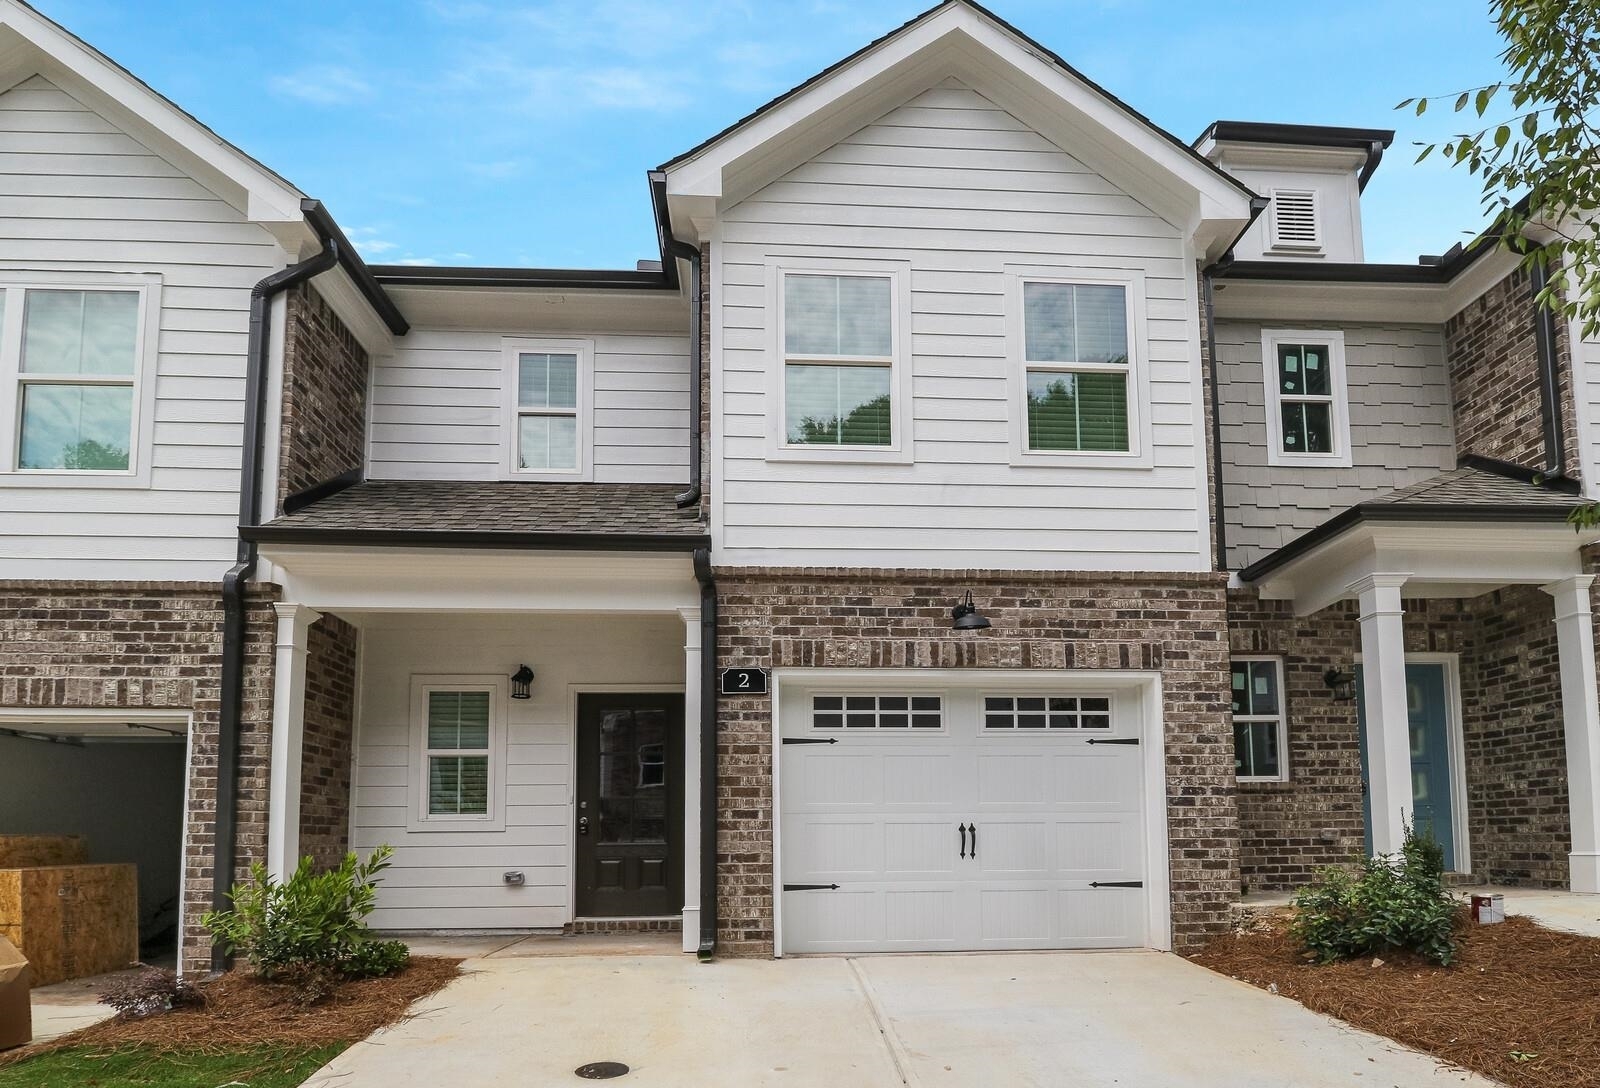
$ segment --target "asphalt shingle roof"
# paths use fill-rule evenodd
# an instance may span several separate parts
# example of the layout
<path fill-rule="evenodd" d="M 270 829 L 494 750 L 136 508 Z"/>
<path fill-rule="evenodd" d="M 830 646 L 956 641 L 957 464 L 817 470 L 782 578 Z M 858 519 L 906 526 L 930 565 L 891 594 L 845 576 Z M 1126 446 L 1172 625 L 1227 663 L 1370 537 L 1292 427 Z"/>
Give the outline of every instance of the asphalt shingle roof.
<path fill-rule="evenodd" d="M 1425 506 L 1445 505 L 1452 506 L 1462 505 L 1549 506 L 1553 509 L 1569 509 L 1576 503 L 1573 495 L 1502 474 L 1470 466 L 1463 466 L 1363 502 L 1368 503 Z"/>
<path fill-rule="evenodd" d="M 439 481 L 369 481 L 358 483 L 263 525 L 257 537 L 266 540 L 321 534 L 461 534 L 476 537 L 529 535 L 660 538 L 666 543 L 680 538 L 686 545 L 705 538 L 706 530 L 694 507 L 681 511 L 674 502 L 681 485 Z"/>

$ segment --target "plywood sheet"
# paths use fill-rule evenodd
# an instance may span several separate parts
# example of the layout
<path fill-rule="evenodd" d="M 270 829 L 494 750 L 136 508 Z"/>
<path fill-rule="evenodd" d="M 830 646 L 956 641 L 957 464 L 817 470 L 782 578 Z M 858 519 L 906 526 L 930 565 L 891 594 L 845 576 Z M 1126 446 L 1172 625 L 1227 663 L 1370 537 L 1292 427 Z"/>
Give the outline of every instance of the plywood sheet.
<path fill-rule="evenodd" d="M 79 865 L 88 863 L 87 843 L 81 835 L 0 835 L 0 869 L 6 869 L 64 865 Z"/>
<path fill-rule="evenodd" d="M 0 933 L 18 946 L 31 963 L 34 986 L 120 969 L 138 959 L 137 872 L 133 864 L 52 866 L 0 870 Z"/>

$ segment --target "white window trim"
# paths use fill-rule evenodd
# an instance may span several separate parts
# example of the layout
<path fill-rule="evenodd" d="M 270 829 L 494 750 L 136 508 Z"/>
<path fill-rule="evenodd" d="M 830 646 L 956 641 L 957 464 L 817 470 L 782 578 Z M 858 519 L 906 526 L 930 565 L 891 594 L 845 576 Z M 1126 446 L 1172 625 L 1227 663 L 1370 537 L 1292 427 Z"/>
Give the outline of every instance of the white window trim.
<path fill-rule="evenodd" d="M 1010 409 L 1008 417 L 1010 456 L 1012 466 L 1084 467 L 1150 469 L 1153 465 L 1149 417 L 1150 405 L 1145 276 L 1137 269 L 1049 267 L 1007 265 L 1004 270 L 1006 299 L 1005 336 Z M 1108 364 L 1077 364 L 1069 365 L 1030 363 L 1026 360 L 1023 283 L 1050 283 L 1119 286 L 1126 290 L 1129 360 L 1125 369 Z M 1046 370 L 1063 372 L 1113 372 L 1124 369 L 1128 375 L 1129 451 L 1121 452 L 1028 449 L 1027 371 Z"/>
<path fill-rule="evenodd" d="M 592 482 L 594 475 L 594 423 L 593 400 L 594 376 L 594 342 L 588 339 L 505 337 L 502 341 L 502 472 L 505 479 L 556 482 Z M 568 470 L 537 469 L 523 470 L 517 465 L 518 421 L 519 414 L 518 391 L 519 355 L 525 353 L 573 354 L 578 358 L 576 409 L 577 433 L 576 466 Z"/>
<path fill-rule="evenodd" d="M 1282 657 L 1269 655 L 1230 655 L 1230 706 L 1231 702 L 1231 667 L 1234 662 L 1271 663 L 1276 673 L 1279 708 L 1278 715 L 1237 715 L 1230 713 L 1230 725 L 1238 723 L 1276 723 L 1279 774 L 1275 776 L 1237 775 L 1236 780 L 1242 783 L 1276 783 L 1290 781 L 1290 774 L 1287 723 L 1288 694 L 1285 684 L 1285 675 Z"/>
<path fill-rule="evenodd" d="M 768 344 L 767 460 L 805 462 L 912 463 L 914 459 L 912 387 L 910 264 L 898 261 L 777 257 L 765 261 L 770 336 Z M 892 443 L 886 446 L 858 446 L 788 443 L 785 406 L 787 356 L 784 323 L 784 276 L 790 273 L 852 277 L 875 276 L 889 278 L 891 291 L 891 327 L 890 386 L 892 402 Z M 854 360 L 814 356 L 796 356 L 797 361 L 848 364 Z"/>
<path fill-rule="evenodd" d="M 152 273 L 97 273 L 0 269 L 0 292 L 5 292 L 4 317 L 0 324 L 0 483 L 7 487 L 41 487 L 146 488 L 150 486 L 156 392 L 157 349 L 161 310 L 161 276 Z M 30 289 L 136 292 L 139 296 L 138 333 L 131 384 L 134 392 L 129 444 L 130 467 L 126 470 L 19 469 L 21 430 L 21 355 L 25 294 Z"/>
<path fill-rule="evenodd" d="M 1343 331 L 1277 328 L 1262 330 L 1262 375 L 1265 393 L 1268 465 L 1276 467 L 1307 467 L 1350 468 L 1353 462 L 1350 433 L 1344 335 Z M 1282 416 L 1281 411 L 1282 401 L 1277 370 L 1277 348 L 1282 343 L 1325 343 L 1329 351 L 1331 406 L 1331 427 L 1334 449 L 1328 453 L 1294 453 L 1283 450 Z"/>
<path fill-rule="evenodd" d="M 1270 251 L 1293 253 L 1305 256 L 1322 255 L 1325 249 L 1322 222 L 1321 193 L 1316 189 L 1312 188 L 1286 186 L 1269 188 L 1270 201 L 1268 247 Z M 1308 243 L 1281 240 L 1277 215 L 1279 194 L 1290 194 L 1310 197 L 1312 222 L 1315 241 Z"/>
<path fill-rule="evenodd" d="M 408 778 L 408 830 L 414 832 L 503 831 L 506 825 L 505 801 L 506 747 L 506 704 L 509 681 L 508 676 L 497 674 L 414 674 L 411 678 L 410 714 L 411 718 L 410 771 Z M 487 814 L 480 816 L 430 815 L 428 809 L 427 711 L 429 693 L 435 691 L 487 691 L 490 697 L 489 720 L 489 797 Z"/>

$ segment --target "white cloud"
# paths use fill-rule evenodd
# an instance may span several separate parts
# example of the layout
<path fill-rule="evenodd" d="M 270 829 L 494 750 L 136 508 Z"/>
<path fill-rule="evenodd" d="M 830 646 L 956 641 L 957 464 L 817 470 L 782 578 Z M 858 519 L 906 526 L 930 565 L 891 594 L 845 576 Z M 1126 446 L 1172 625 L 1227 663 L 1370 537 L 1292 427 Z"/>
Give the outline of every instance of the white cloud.
<path fill-rule="evenodd" d="M 373 90 L 369 82 L 352 69 L 337 65 L 313 65 L 273 77 L 269 81 L 269 87 L 274 93 L 318 105 L 342 105 L 370 98 Z"/>
<path fill-rule="evenodd" d="M 391 262 L 396 265 L 409 266 L 418 266 L 423 267 L 440 265 L 441 261 L 435 257 L 404 257 Z"/>

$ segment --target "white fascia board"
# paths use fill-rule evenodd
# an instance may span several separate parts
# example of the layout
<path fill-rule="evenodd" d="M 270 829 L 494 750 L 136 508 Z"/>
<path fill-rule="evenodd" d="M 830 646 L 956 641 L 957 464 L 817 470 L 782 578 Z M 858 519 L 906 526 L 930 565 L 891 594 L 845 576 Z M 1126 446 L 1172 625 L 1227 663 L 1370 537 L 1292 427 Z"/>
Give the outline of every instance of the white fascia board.
<path fill-rule="evenodd" d="M 253 222 L 300 221 L 302 192 L 227 142 L 123 68 L 57 24 L 15 0 L 0 0 L 0 32 L 9 31 L 39 55 L 38 73 L 54 81 L 68 76 L 70 82 L 92 89 L 102 100 L 93 106 L 159 154 L 182 158 L 195 168 L 197 180 L 214 183 L 219 178 L 231 183 L 233 191 L 218 191 Z M 27 62 L 26 51 L 5 50 L 12 65 Z"/>

